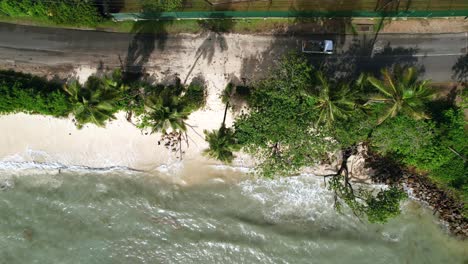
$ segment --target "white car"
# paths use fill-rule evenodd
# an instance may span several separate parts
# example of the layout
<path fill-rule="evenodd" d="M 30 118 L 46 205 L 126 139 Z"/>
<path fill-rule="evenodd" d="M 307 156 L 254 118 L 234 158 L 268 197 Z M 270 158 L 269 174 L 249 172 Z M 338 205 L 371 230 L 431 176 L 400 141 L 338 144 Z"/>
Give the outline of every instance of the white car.
<path fill-rule="evenodd" d="M 302 52 L 305 53 L 309 53 L 328 54 L 333 54 L 333 52 L 334 44 L 332 40 L 315 41 L 313 40 L 304 40 L 306 41 L 302 41 Z"/>

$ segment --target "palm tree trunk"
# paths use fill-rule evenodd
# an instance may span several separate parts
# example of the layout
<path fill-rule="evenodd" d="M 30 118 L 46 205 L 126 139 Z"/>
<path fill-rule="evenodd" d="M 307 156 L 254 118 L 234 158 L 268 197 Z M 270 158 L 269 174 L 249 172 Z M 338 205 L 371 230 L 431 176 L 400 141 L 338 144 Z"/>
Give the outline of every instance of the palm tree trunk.
<path fill-rule="evenodd" d="M 229 101 L 227 101 L 226 104 L 225 108 L 224 115 L 222 123 L 222 127 L 225 127 L 225 124 L 227 113 L 229 106 Z"/>
<path fill-rule="evenodd" d="M 179 132 L 178 140 L 179 144 L 179 149 L 180 159 L 181 161 L 183 157 L 181 156 L 183 155 L 182 150 L 182 132 L 183 131 Z"/>

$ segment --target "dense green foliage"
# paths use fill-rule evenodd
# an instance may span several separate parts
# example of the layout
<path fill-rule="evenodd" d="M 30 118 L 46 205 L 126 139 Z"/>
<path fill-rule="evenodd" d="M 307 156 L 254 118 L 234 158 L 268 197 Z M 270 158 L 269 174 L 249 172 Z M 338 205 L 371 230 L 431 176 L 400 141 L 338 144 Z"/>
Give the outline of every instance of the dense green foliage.
<path fill-rule="evenodd" d="M 59 1 L 39 0 L 0 0 L 0 12 L 12 17 L 32 17 L 41 18 L 52 21 L 58 24 L 83 25 L 92 26 L 103 20 L 92 0 L 63 0 Z"/>
<path fill-rule="evenodd" d="M 71 106 L 67 99 L 67 95 L 62 89 L 61 84 L 38 77 L 26 74 L 10 71 L 0 71 L 0 113 L 4 114 L 20 112 L 24 112 L 34 114 L 39 114 L 50 115 L 58 117 L 63 116 L 67 116 L 71 110 Z"/>
<path fill-rule="evenodd" d="M 468 198 L 468 181 L 466 156 L 468 156 L 468 135 L 465 127 L 464 114 L 462 110 L 454 107 L 440 113 L 442 118 L 435 120 L 431 120 L 425 121 L 412 119 L 406 116 L 399 116 L 391 120 L 387 121 L 382 125 L 377 127 L 372 134 L 371 141 L 375 150 L 382 154 L 391 156 L 407 165 L 412 166 L 422 171 L 429 172 L 429 176 L 438 182 L 461 192 L 461 194 Z"/>
<path fill-rule="evenodd" d="M 235 123 L 236 134 L 239 142 L 247 152 L 261 161 L 258 167 L 260 173 L 266 176 L 272 177 L 279 174 L 288 175 L 296 172 L 302 167 L 313 164 L 322 158 L 326 153 L 335 149 L 337 145 L 325 136 L 323 127 L 314 127 L 314 123 L 317 119 L 316 98 L 311 95 L 312 68 L 303 60 L 297 57 L 289 57 L 282 61 L 280 67 L 268 78 L 256 84 L 249 99 L 249 113 L 241 116 Z"/>
<path fill-rule="evenodd" d="M 370 223 L 385 223 L 391 218 L 400 214 L 400 202 L 407 197 L 406 193 L 402 190 L 396 187 L 391 187 L 387 190 L 381 190 L 377 192 L 368 189 L 360 188 L 356 189 L 352 187 L 351 183 L 344 178 L 336 176 L 331 178 L 329 182 L 329 189 L 334 191 L 335 195 L 341 199 L 335 201 L 335 207 L 340 213 L 342 209 L 342 202 L 348 206 L 356 216 L 361 217 L 366 216 Z"/>
<path fill-rule="evenodd" d="M 281 61 L 277 69 L 266 78 L 254 84 L 248 97 L 249 111 L 240 115 L 235 121 L 233 142 L 241 145 L 243 150 L 254 156 L 259 162 L 256 172 L 269 178 L 278 175 L 290 175 L 296 173 L 303 167 L 315 164 L 326 159 L 326 154 L 337 149 L 352 149 L 357 143 L 368 143 L 372 150 L 429 174 L 436 181 L 467 196 L 467 184 L 468 178 L 466 173 L 467 139 L 463 111 L 452 103 L 442 107 L 432 107 L 433 93 L 427 81 L 419 81 L 414 68 L 395 68 L 383 70 L 380 78 L 363 75 L 357 80 L 347 83 L 339 83 L 313 68 L 304 60 L 296 56 L 290 56 Z M 404 197 L 402 190 L 392 188 L 375 193 L 360 189 L 353 188 L 349 181 L 347 169 L 343 167 L 331 178 L 329 186 L 339 198 L 336 203 L 339 208 L 342 201 L 358 216 L 366 215 L 370 222 L 383 222 L 399 213 L 399 203 Z M 215 141 L 217 134 L 213 133 L 206 140 Z M 221 148 L 213 143 L 213 149 Z"/>
<path fill-rule="evenodd" d="M 392 218 L 400 214 L 400 202 L 407 197 L 406 193 L 400 189 L 395 187 L 391 187 L 390 189 L 384 191 L 384 190 L 379 191 L 376 195 L 367 195 L 366 207 L 365 212 L 367 216 L 369 221 L 375 223 L 384 223 L 388 221 L 388 219 Z"/>
<path fill-rule="evenodd" d="M 69 100 L 73 107 L 73 114 L 75 115 L 76 123 L 79 128 L 82 128 L 85 123 L 92 123 L 99 126 L 105 126 L 106 120 L 115 119 L 114 113 L 118 110 L 116 103 L 118 101 L 120 94 L 118 90 L 114 89 L 108 89 L 104 84 L 103 80 L 93 76 L 91 76 L 86 83 L 84 87 L 80 85 L 77 81 L 74 81 L 64 87 L 65 91 L 69 94 Z"/>
<path fill-rule="evenodd" d="M 231 163 L 234 158 L 234 152 L 239 150 L 240 148 L 239 144 L 237 143 L 237 139 L 234 134 L 234 130 L 231 128 L 227 128 L 223 125 L 220 129 L 214 130 L 210 132 L 206 130 L 204 131 L 205 135 L 205 139 L 209 144 L 209 148 L 204 151 L 204 154 L 210 157 L 221 161 L 227 163 Z"/>
<path fill-rule="evenodd" d="M 182 5 L 183 0 L 141 0 L 142 5 L 144 13 L 145 12 L 152 13 L 163 12 L 167 12 L 174 11 L 181 7 Z"/>
<path fill-rule="evenodd" d="M 169 129 L 179 132 L 183 132 L 187 130 L 187 126 L 186 121 L 190 113 L 204 106 L 205 102 L 206 92 L 204 87 L 200 85 L 194 84 L 187 86 L 182 85 L 178 79 L 176 84 L 167 86 L 159 85 L 153 86 L 149 85 L 145 87 L 145 98 L 146 111 L 143 113 L 141 121 L 138 126 L 141 128 L 150 128 L 153 133 L 160 132 L 165 133 Z"/>
<path fill-rule="evenodd" d="M 427 152 L 429 148 L 433 147 L 433 141 L 435 136 L 434 131 L 434 126 L 432 122 L 427 122 L 413 119 L 409 117 L 401 115 L 386 122 L 379 126 L 373 131 L 371 140 L 374 147 L 382 154 L 386 155 L 391 153 L 400 157 L 408 164 L 412 164 L 417 163 L 421 164 L 426 159 L 425 156 L 431 155 L 432 151 Z M 431 163 L 435 161 L 435 157 L 430 158 Z"/>
<path fill-rule="evenodd" d="M 0 71 L 0 113 L 6 114 L 20 112 L 48 115 L 59 117 L 68 116 L 71 112 L 75 117 L 76 125 L 80 128 L 89 122 L 99 126 L 104 126 L 107 121 L 115 118 L 114 114 L 119 111 L 126 111 L 129 120 L 133 116 L 141 117 L 140 128 L 150 127 L 154 132 L 163 132 L 170 128 L 186 131 L 185 121 L 190 113 L 204 106 L 206 94 L 205 88 L 201 85 L 193 84 L 186 86 L 181 85 L 179 80 L 175 85 L 153 85 L 143 82 L 137 82 L 126 84 L 120 70 L 116 70 L 109 76 L 90 76 L 85 84 L 81 85 L 76 81 L 72 81 L 65 85 L 30 75 L 9 71 Z"/>
<path fill-rule="evenodd" d="M 383 81 L 371 76 L 368 77 L 368 81 L 378 90 L 378 93 L 370 97 L 370 103 L 382 103 L 386 105 L 386 108 L 383 114 L 379 119 L 379 124 L 386 120 L 387 118 L 397 116 L 397 114 L 402 113 L 411 117 L 414 119 L 428 119 L 429 117 L 424 111 L 426 103 L 433 97 L 433 93 L 429 87 L 427 81 L 418 81 L 416 71 L 416 69 L 412 68 L 400 69 L 397 67 L 394 68 L 393 77 L 388 69 L 382 70 Z"/>

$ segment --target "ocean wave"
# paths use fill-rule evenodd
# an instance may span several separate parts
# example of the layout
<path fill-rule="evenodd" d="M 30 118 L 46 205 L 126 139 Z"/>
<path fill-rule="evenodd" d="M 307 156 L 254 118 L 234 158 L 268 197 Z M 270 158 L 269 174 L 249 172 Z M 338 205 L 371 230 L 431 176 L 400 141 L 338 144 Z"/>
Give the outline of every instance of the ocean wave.
<path fill-rule="evenodd" d="M 351 228 L 355 228 L 360 223 L 349 213 L 339 214 L 334 210 L 333 201 L 333 192 L 328 189 L 321 178 L 311 174 L 303 174 L 298 176 L 273 179 L 263 179 L 247 180 L 240 183 L 243 194 L 263 204 L 265 218 L 274 223 L 296 221 L 318 222 L 329 227 L 347 225 Z"/>
<path fill-rule="evenodd" d="M 30 161 L 0 161 L 0 172 L 6 172 L 9 174 L 32 174 L 37 173 L 52 174 L 56 174 L 64 172 L 85 173 L 96 173 L 123 172 L 128 172 L 132 173 L 137 172 L 142 172 L 139 170 L 123 166 L 96 167 L 91 167 L 80 165 L 66 165 L 59 163 L 50 163 Z"/>

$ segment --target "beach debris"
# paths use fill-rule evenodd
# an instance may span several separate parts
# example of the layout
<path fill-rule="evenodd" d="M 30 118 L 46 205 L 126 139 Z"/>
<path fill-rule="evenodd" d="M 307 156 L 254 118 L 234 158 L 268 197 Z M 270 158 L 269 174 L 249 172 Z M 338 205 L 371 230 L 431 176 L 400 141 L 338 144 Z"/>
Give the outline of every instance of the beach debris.
<path fill-rule="evenodd" d="M 14 182 L 12 180 L 8 179 L 5 180 L 1 182 L 0 183 L 0 189 L 1 191 L 5 191 L 9 189 L 12 189 L 14 186 Z"/>
<path fill-rule="evenodd" d="M 28 241 L 32 241 L 33 235 L 34 234 L 32 229 L 29 228 L 25 228 L 27 229 L 23 230 L 23 238 L 27 240 Z"/>
<path fill-rule="evenodd" d="M 161 139 L 157 142 L 159 146 L 162 142 L 166 148 L 167 149 L 174 153 L 178 153 L 177 157 L 178 159 L 182 159 L 185 153 L 186 152 L 181 149 L 184 141 L 187 145 L 188 148 L 188 140 L 187 136 L 184 132 L 174 131 L 173 132 L 165 133 L 161 135 Z"/>

